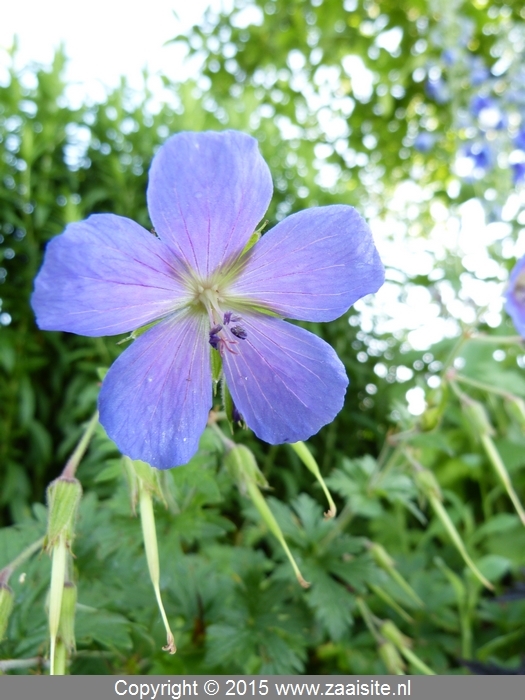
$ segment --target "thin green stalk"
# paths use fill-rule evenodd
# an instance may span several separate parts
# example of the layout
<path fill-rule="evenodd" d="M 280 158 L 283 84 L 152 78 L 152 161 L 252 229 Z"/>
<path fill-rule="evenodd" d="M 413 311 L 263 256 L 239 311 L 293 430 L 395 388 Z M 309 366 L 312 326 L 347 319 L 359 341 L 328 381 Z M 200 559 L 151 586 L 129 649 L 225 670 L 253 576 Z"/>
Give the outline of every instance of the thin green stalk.
<path fill-rule="evenodd" d="M 87 448 L 98 423 L 99 417 L 98 409 L 89 422 L 76 448 L 66 464 L 62 473 L 62 477 L 68 478 L 72 478 L 75 476 L 76 470 Z"/>
<path fill-rule="evenodd" d="M 428 498 L 434 510 L 444 526 L 453 542 L 467 565 L 482 584 L 493 592 L 494 587 L 482 574 L 476 566 L 466 550 L 465 546 L 443 505 L 437 496 L 428 494 Z"/>
<path fill-rule="evenodd" d="M 460 383 L 466 384 L 483 391 L 501 396 L 508 399 L 514 397 L 511 393 L 505 390 L 465 376 L 460 374 L 454 374 L 454 380 Z"/>
<path fill-rule="evenodd" d="M 517 513 L 523 525 L 525 525 L 525 512 L 521 503 L 515 491 L 505 466 L 490 436 L 486 434 L 481 434 L 481 441 L 486 452 L 509 497 L 512 502 Z"/>
<path fill-rule="evenodd" d="M 0 584 L 7 584 L 11 575 L 16 569 L 33 555 L 37 551 L 42 548 L 45 538 L 41 537 L 25 549 L 11 562 L 0 571 Z"/>
<path fill-rule="evenodd" d="M 303 588 L 307 588 L 311 585 L 303 577 L 274 516 L 258 487 L 253 481 L 247 481 L 246 488 L 248 494 L 256 508 L 272 533 L 280 543 L 288 558 L 298 581 Z"/>
<path fill-rule="evenodd" d="M 356 597 L 356 604 L 360 612 L 362 618 L 365 623 L 371 634 L 374 638 L 377 644 L 380 645 L 383 641 L 382 637 L 378 632 L 376 626 L 374 622 L 374 617 L 372 613 L 366 604 L 364 600 L 360 597 Z"/>
<path fill-rule="evenodd" d="M 507 345 L 519 344 L 523 344 L 524 340 L 520 335 L 510 336 L 486 335 L 481 333 L 473 335 L 468 339 L 479 342 L 490 344 Z"/>
<path fill-rule="evenodd" d="M 414 619 L 384 590 L 375 584 L 368 584 L 371 590 L 387 605 L 397 612 L 400 617 L 410 624 L 414 623 Z"/>
<path fill-rule="evenodd" d="M 161 615 L 165 628 L 167 636 L 167 645 L 162 648 L 172 654 L 176 653 L 176 647 L 173 634 L 171 630 L 163 604 L 160 591 L 160 570 L 155 522 L 154 515 L 152 493 L 141 483 L 140 492 L 140 512 L 146 555 L 150 576 Z"/>
<path fill-rule="evenodd" d="M 61 536 L 53 548 L 51 578 L 49 602 L 49 623 L 50 645 L 50 675 L 57 675 L 55 663 L 57 635 L 59 626 L 60 614 L 66 572 L 67 554 L 67 546 L 63 536 Z"/>
<path fill-rule="evenodd" d="M 401 654 L 416 668 L 424 675 L 436 675 L 436 673 L 431 669 L 408 648 L 404 646 L 399 646 L 398 648 Z"/>
<path fill-rule="evenodd" d="M 444 377 L 447 371 L 452 365 L 462 347 L 472 336 L 464 330 L 457 340 L 450 352 L 444 363 L 440 374 Z"/>
<path fill-rule="evenodd" d="M 334 518 L 337 512 L 336 506 L 325 482 L 322 476 L 317 462 L 303 441 L 295 443 L 291 443 L 290 446 L 298 456 L 303 463 L 314 476 L 320 485 L 324 493 L 329 505 L 329 509 L 325 514 L 325 519 Z"/>
<path fill-rule="evenodd" d="M 27 669 L 33 666 L 48 666 L 48 662 L 41 657 L 30 657 L 32 658 L 20 659 L 12 659 L 0 660 L 0 673 L 7 672 L 13 670 Z"/>

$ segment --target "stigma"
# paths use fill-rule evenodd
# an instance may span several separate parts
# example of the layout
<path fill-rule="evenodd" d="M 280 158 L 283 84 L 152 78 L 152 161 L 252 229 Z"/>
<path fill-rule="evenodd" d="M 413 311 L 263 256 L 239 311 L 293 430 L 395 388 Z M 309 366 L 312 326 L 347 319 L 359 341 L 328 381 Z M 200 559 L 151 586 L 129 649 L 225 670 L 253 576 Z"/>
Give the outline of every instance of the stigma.
<path fill-rule="evenodd" d="M 215 324 L 210 328 L 209 337 L 209 344 L 223 356 L 224 350 L 238 355 L 237 345 L 239 340 L 245 340 L 248 336 L 247 332 L 241 324 L 242 318 L 229 310 L 223 314 L 222 323 Z"/>

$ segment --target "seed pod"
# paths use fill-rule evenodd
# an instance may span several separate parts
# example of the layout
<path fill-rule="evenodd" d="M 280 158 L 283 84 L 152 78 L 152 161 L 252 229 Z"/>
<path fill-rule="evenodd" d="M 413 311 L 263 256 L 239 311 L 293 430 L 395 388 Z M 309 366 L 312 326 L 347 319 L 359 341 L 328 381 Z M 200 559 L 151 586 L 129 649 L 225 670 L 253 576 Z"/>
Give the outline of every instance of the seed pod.
<path fill-rule="evenodd" d="M 74 536 L 74 526 L 76 515 L 82 492 L 81 484 L 76 478 L 60 477 L 49 485 L 47 490 L 48 510 L 48 526 L 45 545 L 48 551 L 52 548 L 59 538 L 63 538 L 69 548 L 71 544 Z"/>
<path fill-rule="evenodd" d="M 58 634 L 69 653 L 75 651 L 76 646 L 74 629 L 77 598 L 77 587 L 71 581 L 64 584 L 61 606 Z"/>
<path fill-rule="evenodd" d="M 471 425 L 474 435 L 478 439 L 484 435 L 494 436 L 494 430 L 490 422 L 486 411 L 483 405 L 467 396 L 463 395 L 461 399 L 461 405 L 464 412 Z"/>
<path fill-rule="evenodd" d="M 0 586 L 0 642 L 4 637 L 7 629 L 9 618 L 14 606 L 14 598 L 12 590 L 7 584 L 1 583 Z"/>

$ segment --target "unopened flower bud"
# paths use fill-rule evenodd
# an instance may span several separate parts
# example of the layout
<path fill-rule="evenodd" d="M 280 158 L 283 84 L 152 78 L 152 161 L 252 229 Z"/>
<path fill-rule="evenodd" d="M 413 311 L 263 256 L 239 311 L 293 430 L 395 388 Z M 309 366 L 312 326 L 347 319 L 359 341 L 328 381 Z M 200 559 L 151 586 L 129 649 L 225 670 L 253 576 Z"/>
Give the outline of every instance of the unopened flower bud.
<path fill-rule="evenodd" d="M 392 579 L 398 584 L 417 605 L 422 607 L 424 606 L 423 602 L 409 584 L 396 569 L 396 563 L 384 548 L 378 543 L 369 542 L 367 545 L 368 549 L 377 565 L 387 572 Z"/>
<path fill-rule="evenodd" d="M 519 427 L 523 430 L 525 430 L 525 403 L 520 397 L 510 396 L 505 399 L 505 407 L 510 418 L 516 421 Z"/>
<path fill-rule="evenodd" d="M 441 386 L 428 392 L 426 399 L 427 407 L 420 417 L 419 422 L 420 430 L 427 431 L 433 430 L 439 423 L 446 407 L 447 392 Z"/>
<path fill-rule="evenodd" d="M 395 624 L 391 620 L 387 620 L 381 625 L 380 632 L 381 636 L 393 643 L 397 649 L 410 648 L 412 644 L 411 640 L 399 630 Z"/>
<path fill-rule="evenodd" d="M 484 407 L 482 404 L 464 395 L 461 400 L 462 408 L 473 429 L 475 436 L 478 438 L 484 435 L 494 436 L 494 431 Z"/>
<path fill-rule="evenodd" d="M 69 547 L 74 537 L 74 527 L 75 519 L 82 492 L 81 484 L 76 478 L 70 478 L 60 477 L 49 485 L 47 490 L 48 508 L 48 526 L 46 540 L 46 548 L 51 549 L 61 536 Z"/>
<path fill-rule="evenodd" d="M 64 644 L 68 652 L 74 652 L 76 647 L 74 629 L 75 621 L 75 615 L 77 599 L 77 588 L 73 583 L 67 582 L 64 585 L 62 597 L 59 624 L 58 635 Z"/>
<path fill-rule="evenodd" d="M 405 671 L 406 666 L 402 658 L 394 644 L 390 641 L 386 641 L 379 645 L 378 652 L 389 673 L 394 674 L 400 674 Z"/>
<path fill-rule="evenodd" d="M 246 493 L 248 483 L 253 483 L 264 488 L 268 486 L 266 479 L 260 470 L 253 454 L 245 445 L 235 445 L 227 454 L 225 458 L 225 465 L 232 477 L 237 483 L 242 491 Z"/>
<path fill-rule="evenodd" d="M 426 469 L 416 472 L 414 476 L 414 480 L 425 496 L 429 497 L 437 498 L 438 500 L 442 500 L 442 496 L 440 487 L 433 473 Z"/>
<path fill-rule="evenodd" d="M 264 487 L 268 485 L 263 475 L 260 471 L 254 456 L 250 450 L 243 445 L 235 445 L 227 454 L 225 458 L 225 464 L 228 470 L 238 485 L 242 493 L 250 498 L 269 530 L 274 535 L 281 545 L 289 560 L 300 585 L 306 588 L 310 585 L 303 577 L 285 539 L 282 531 L 276 519 L 259 489 L 260 486 Z"/>
<path fill-rule="evenodd" d="M 4 638 L 7 628 L 9 618 L 14 606 L 14 597 L 11 589 L 6 583 L 0 583 L 0 641 Z"/>
<path fill-rule="evenodd" d="M 370 543 L 368 548 L 373 558 L 377 565 L 384 569 L 389 570 L 393 568 L 395 564 L 394 561 L 386 551 L 383 546 L 377 543 Z"/>

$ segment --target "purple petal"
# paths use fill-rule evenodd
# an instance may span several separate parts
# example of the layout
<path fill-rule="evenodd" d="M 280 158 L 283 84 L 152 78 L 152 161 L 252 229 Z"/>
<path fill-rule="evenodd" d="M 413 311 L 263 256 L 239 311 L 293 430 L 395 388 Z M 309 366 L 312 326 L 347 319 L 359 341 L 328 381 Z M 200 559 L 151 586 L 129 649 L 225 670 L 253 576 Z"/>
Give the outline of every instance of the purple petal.
<path fill-rule="evenodd" d="M 266 233 L 250 252 L 248 261 L 240 277 L 229 290 L 232 295 L 244 297 L 247 301 L 266 306 L 283 316 L 300 320 L 329 321 L 341 316 L 353 303 L 366 294 L 376 291 L 384 282 L 384 269 L 375 247 L 369 227 L 352 206 L 335 205 L 309 209 L 290 216 Z"/>
<path fill-rule="evenodd" d="M 208 343 L 208 320 L 183 311 L 161 322 L 136 339 L 111 367 L 102 385 L 99 401 L 100 421 L 121 452 L 133 459 L 139 459 L 161 469 L 169 468 L 187 463 L 198 449 L 199 439 L 205 427 L 212 402 L 211 386 L 210 347 Z"/>
<path fill-rule="evenodd" d="M 176 261 L 170 250 L 156 237 L 129 219 L 108 214 L 90 216 L 86 221 L 70 224 L 64 233 L 51 240 L 47 246 L 43 265 L 35 281 L 35 289 L 31 302 L 36 314 L 39 327 L 44 330 L 61 330 L 89 336 L 113 335 L 134 330 L 171 312 L 179 306 L 186 293 L 181 283 Z"/>
<path fill-rule="evenodd" d="M 195 270 L 205 279 L 218 267 L 238 256 L 265 213 L 272 195 L 272 184 L 270 172 L 258 149 L 256 140 L 244 134 L 232 131 L 217 133 L 208 132 L 200 133 L 182 132 L 168 139 L 155 156 L 150 170 L 148 193 L 148 206 L 153 223 L 158 234 L 190 269 Z"/>
<path fill-rule="evenodd" d="M 511 317 L 516 329 L 521 336 L 525 338 L 525 257 L 522 257 L 517 263 L 513 269 L 510 276 L 508 288 L 506 294 L 506 301 L 505 308 L 507 312 Z"/>
<path fill-rule="evenodd" d="M 308 331 L 276 318 L 259 315 L 243 315 L 242 325 L 247 334 L 246 340 L 239 340 L 235 348 L 238 354 L 225 350 L 223 354 L 223 365 L 227 383 L 236 406 L 246 422 L 259 438 L 273 444 L 306 440 L 323 426 L 333 420 L 343 405 L 348 380 L 343 366 L 333 349 L 325 342 Z"/>

